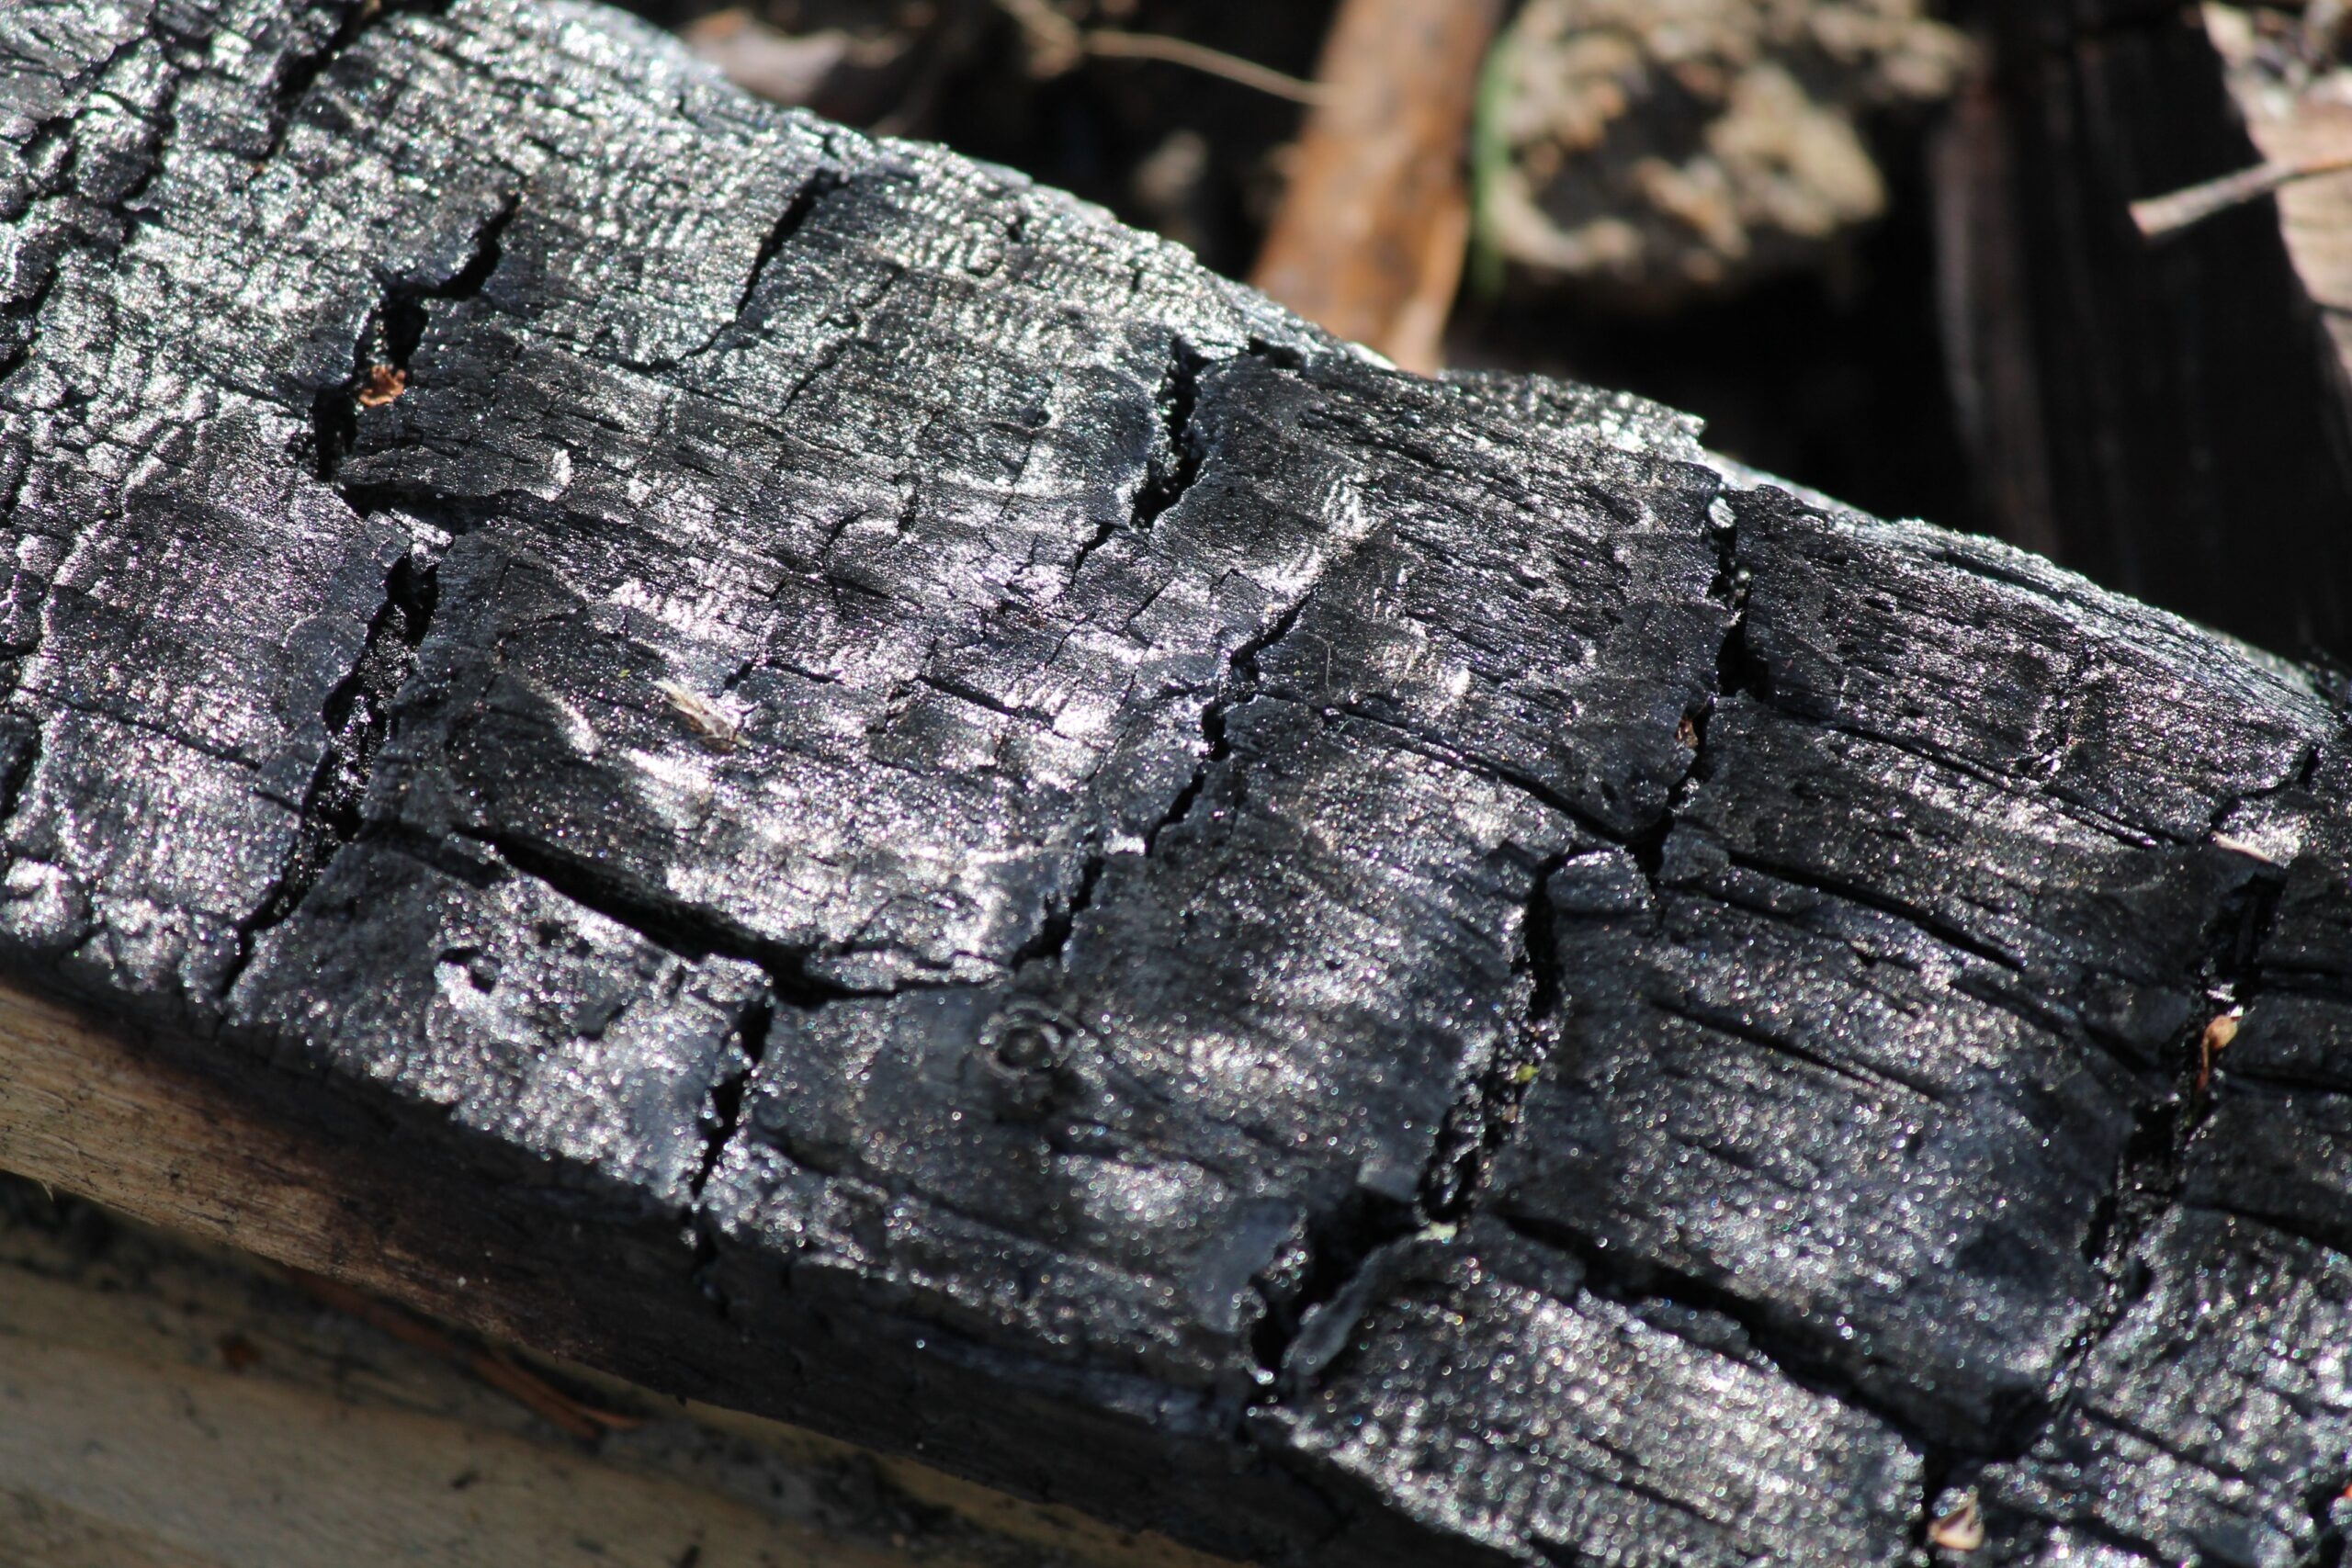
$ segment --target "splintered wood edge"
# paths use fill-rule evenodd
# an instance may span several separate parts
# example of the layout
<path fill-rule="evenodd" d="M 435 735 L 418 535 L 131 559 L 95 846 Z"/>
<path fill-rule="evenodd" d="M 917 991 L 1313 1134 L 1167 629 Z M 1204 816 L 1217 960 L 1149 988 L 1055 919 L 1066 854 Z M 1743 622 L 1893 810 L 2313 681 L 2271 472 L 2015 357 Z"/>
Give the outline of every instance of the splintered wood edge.
<path fill-rule="evenodd" d="M 420 1256 L 370 1213 L 399 1183 L 399 1173 L 373 1169 L 366 1154 L 334 1149 L 262 1113 L 224 1085 L 133 1043 L 54 999 L 0 982 L 0 1168 L 155 1227 L 338 1280 L 502 1342 L 587 1384 L 657 1402 L 668 1398 L 567 1360 L 564 1347 L 534 1343 L 527 1302 L 496 1293 L 494 1275 L 462 1276 L 451 1258 Z M 998 1534 L 1072 1553 L 1111 1568 L 1226 1568 L 1225 1562 L 1156 1536 L 1121 1531 L 1069 1508 L 1014 1498 L 894 1456 L 874 1453 L 871 1458 L 903 1492 Z M 693 1404 L 696 1419 L 816 1458 L 862 1452 L 850 1444 L 758 1416 Z"/>

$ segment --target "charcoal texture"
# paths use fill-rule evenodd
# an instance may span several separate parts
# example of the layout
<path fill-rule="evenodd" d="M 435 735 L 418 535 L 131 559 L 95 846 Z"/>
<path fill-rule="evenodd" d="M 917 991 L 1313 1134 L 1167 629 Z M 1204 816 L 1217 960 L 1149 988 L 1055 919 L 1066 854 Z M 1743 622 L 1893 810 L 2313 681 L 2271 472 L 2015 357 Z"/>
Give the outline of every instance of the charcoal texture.
<path fill-rule="evenodd" d="M 1935 1519 L 1975 1497 L 1989 1562 L 2292 1563 L 2335 1551 L 2352 1438 L 2352 735 L 2325 681 L 1987 542 L 1867 518 L 1712 459 L 1691 422 L 1629 398 L 1513 377 L 1406 378 L 1097 212 L 1007 173 L 757 105 L 616 13 L 531 0 L 68 0 L 0 13 L 0 486 L 12 568 L 0 604 L 0 963 L 336 1139 L 379 1141 L 421 1170 L 407 1241 L 528 1305 L 552 1344 L 663 1388 L 772 1413 L 1265 1564 L 1928 1562 Z"/>

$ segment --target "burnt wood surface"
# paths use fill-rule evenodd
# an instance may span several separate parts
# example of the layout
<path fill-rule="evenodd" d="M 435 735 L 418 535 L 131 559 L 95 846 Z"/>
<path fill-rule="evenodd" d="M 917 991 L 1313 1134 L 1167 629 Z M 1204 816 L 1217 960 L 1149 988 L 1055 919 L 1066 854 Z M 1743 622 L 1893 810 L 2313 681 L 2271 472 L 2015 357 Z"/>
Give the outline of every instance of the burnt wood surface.
<path fill-rule="evenodd" d="M 1714 465 L 1677 415 L 1574 386 L 1396 374 L 1101 215 L 1007 173 L 755 105 L 637 22 L 574 4 L 76 0 L 0 12 L 0 486 L 9 534 L 0 965 L 282 1132 L 281 1168 L 376 1172 L 334 1190 L 352 1256 L 397 1236 L 410 1298 L 663 1390 L 778 1416 L 1263 1564 L 1924 1562 L 1935 1518 L 1980 1500 L 1986 1562 L 2292 1563 L 2335 1551 L 2352 1436 L 2352 748 L 2340 690 L 1999 545 L 1865 517 Z"/>

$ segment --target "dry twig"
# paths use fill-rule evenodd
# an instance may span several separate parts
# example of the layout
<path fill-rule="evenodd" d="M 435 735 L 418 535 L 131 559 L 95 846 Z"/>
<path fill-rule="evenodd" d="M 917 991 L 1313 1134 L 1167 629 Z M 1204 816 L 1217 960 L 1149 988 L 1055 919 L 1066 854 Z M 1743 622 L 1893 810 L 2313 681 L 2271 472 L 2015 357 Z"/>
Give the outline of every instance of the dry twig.
<path fill-rule="evenodd" d="M 2330 175 L 2352 172 L 2352 152 L 2333 154 L 2292 162 L 2270 162 L 2162 196 L 2131 204 L 2132 219 L 2149 241 L 2164 240 L 2221 213 L 2260 198 L 2294 183 Z"/>
<path fill-rule="evenodd" d="M 1179 37 L 1108 28 L 1083 28 L 1046 0 L 997 0 L 1001 7 L 1021 26 L 1030 43 L 1032 71 L 1041 77 L 1057 76 L 1075 67 L 1083 57 L 1151 60 L 1182 66 L 1296 103 L 1312 106 L 1323 100 L 1319 85 Z"/>

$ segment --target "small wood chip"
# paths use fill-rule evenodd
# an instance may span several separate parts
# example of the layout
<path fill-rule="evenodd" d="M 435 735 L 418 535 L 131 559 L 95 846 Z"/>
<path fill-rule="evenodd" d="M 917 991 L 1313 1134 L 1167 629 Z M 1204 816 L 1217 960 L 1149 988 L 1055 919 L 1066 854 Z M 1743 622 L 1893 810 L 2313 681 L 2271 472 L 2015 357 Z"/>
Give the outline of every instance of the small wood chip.
<path fill-rule="evenodd" d="M 367 380 L 358 394 L 358 400 L 363 407 L 375 408 L 385 406 L 395 400 L 405 391 L 408 378 L 405 371 L 392 367 L 378 365 L 370 367 Z"/>
<path fill-rule="evenodd" d="M 2259 861 L 2276 866 L 2284 863 L 2251 840 L 2233 835 L 2218 832 L 2212 835 L 2211 841 L 2214 846 L 2226 852 Z"/>
<path fill-rule="evenodd" d="M 1985 1532 L 1979 1501 L 1975 1493 L 1967 1493 L 1959 1506 L 1934 1520 L 1928 1531 L 1928 1541 L 1937 1548 L 1953 1552 L 1969 1553 L 1979 1550 L 1984 1543 Z"/>
<path fill-rule="evenodd" d="M 736 716 L 713 699 L 678 682 L 665 680 L 656 685 L 707 749 L 724 752 L 734 749 L 740 739 L 740 723 Z"/>
<path fill-rule="evenodd" d="M 2199 1068 L 2196 1086 L 2201 1091 L 2209 1084 L 2215 1056 L 2232 1043 L 2239 1032 L 2244 1009 L 2233 1009 L 2211 1018 L 2202 1032 L 2199 1043 Z"/>

